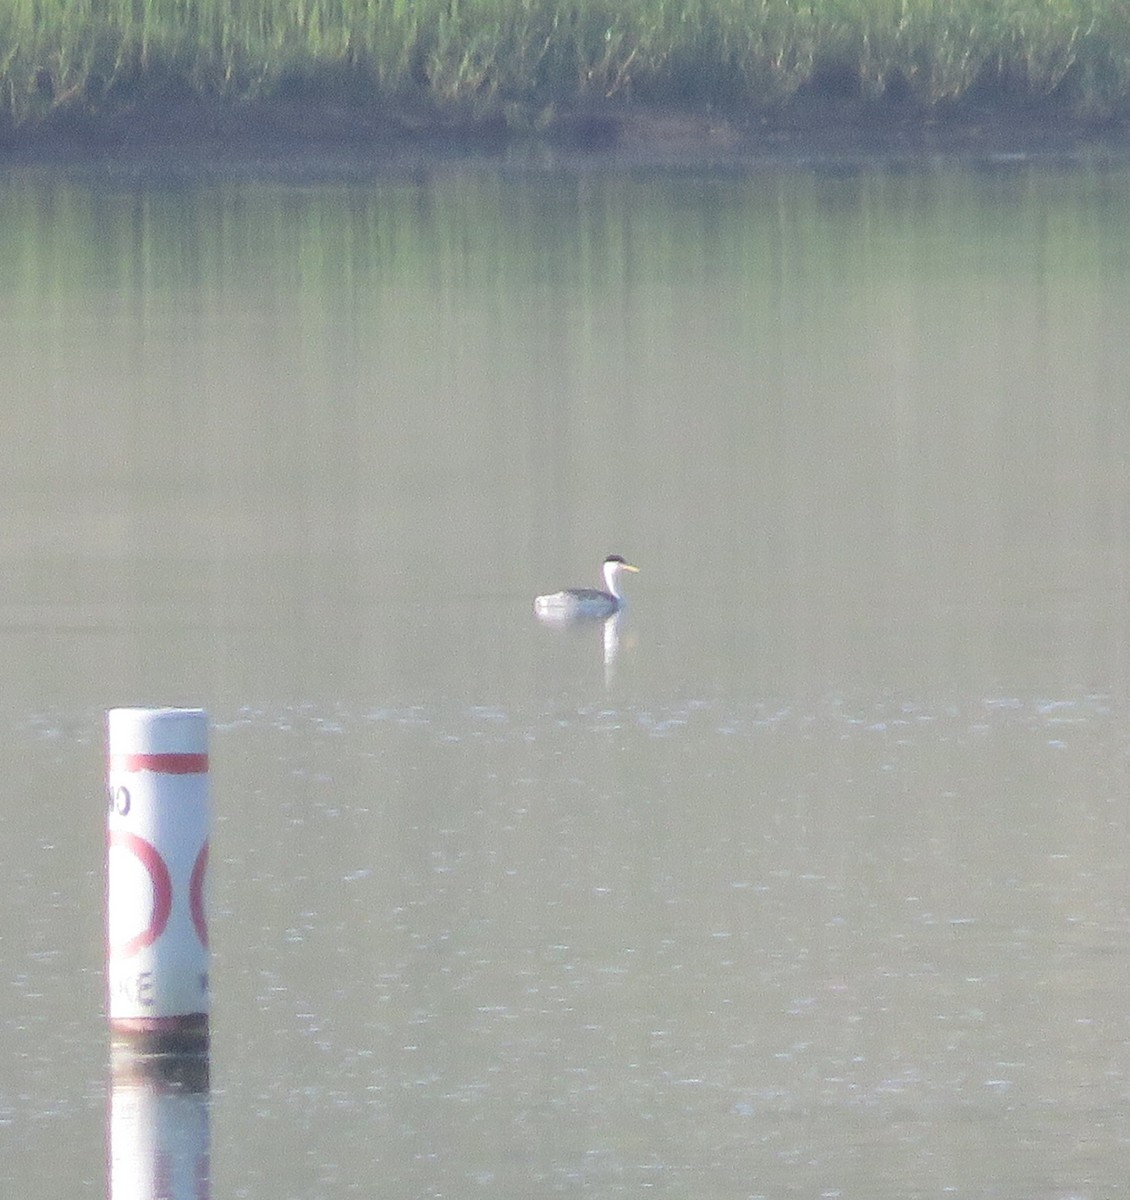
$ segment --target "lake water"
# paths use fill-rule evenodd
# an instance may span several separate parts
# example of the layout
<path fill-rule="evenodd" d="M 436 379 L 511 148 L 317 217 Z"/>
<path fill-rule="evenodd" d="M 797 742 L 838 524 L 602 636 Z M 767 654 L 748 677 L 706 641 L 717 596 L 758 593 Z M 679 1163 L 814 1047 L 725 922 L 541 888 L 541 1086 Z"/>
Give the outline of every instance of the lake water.
<path fill-rule="evenodd" d="M 1130 1180 L 1130 841 L 1126 796 L 1130 765 L 1130 171 L 1124 165 L 944 161 L 618 169 L 615 163 L 439 162 L 373 176 L 11 170 L 0 177 L 0 350 L 6 369 L 0 522 L 0 760 L 7 787 L 0 915 L 0 1183 L 5 1194 L 296 1198 L 591 1195 L 1108 1200 Z M 177 1094 L 161 1117 L 197 1148 L 185 1179 L 154 1185 L 148 1158 L 107 1142 L 149 1094 L 110 1072 L 103 1001 L 104 710 L 122 704 L 200 704 L 211 713 L 215 826 L 210 871 L 214 1009 L 210 1086 Z M 595 581 L 609 551 L 639 565 L 619 629 L 552 630 L 531 615 L 535 593 Z"/>

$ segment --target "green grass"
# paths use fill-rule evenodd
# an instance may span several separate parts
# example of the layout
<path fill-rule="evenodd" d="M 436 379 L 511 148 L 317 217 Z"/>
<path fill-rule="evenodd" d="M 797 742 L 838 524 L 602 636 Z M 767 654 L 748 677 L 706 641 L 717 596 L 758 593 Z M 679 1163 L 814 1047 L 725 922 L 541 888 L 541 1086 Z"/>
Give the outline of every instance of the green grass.
<path fill-rule="evenodd" d="M 599 100 L 625 100 L 728 108 L 777 105 L 804 88 L 855 101 L 889 98 L 926 106 L 982 94 L 1024 100 L 1054 97 L 1070 114 L 1096 116 L 1125 111 L 1130 97 L 1130 25 L 1123 0 L 470 0 L 4 0 L 0 12 L 0 113 L 16 124 L 71 107 L 95 110 L 189 96 L 228 101 L 322 98 L 348 104 L 419 103 L 471 112 L 538 112 L 552 105 Z"/>

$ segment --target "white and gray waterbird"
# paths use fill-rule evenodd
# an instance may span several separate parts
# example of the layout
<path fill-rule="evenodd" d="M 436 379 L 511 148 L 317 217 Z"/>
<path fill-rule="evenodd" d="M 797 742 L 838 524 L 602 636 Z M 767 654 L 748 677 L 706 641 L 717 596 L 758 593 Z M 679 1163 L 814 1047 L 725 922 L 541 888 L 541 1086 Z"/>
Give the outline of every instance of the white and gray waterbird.
<path fill-rule="evenodd" d="M 636 573 L 639 569 L 618 555 L 611 555 L 603 562 L 603 576 L 606 590 L 594 588 L 572 588 L 536 597 L 534 603 L 534 611 L 538 616 L 562 619 L 587 617 L 602 618 L 611 616 L 624 608 L 625 600 L 620 585 L 620 578 L 624 572 Z"/>

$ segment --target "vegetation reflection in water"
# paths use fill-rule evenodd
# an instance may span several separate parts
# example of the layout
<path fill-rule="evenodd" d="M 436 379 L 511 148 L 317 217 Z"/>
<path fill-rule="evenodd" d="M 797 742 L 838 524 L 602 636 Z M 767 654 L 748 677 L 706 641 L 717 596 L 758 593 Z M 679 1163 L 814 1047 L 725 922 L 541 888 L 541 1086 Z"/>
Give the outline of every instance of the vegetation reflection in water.
<path fill-rule="evenodd" d="M 836 289 L 846 275 L 864 289 L 917 274 L 940 284 L 1027 265 L 1032 245 L 1039 245 L 1046 278 L 1071 287 L 1106 276 L 1112 226 L 1095 235 L 1121 185 L 1117 173 L 1058 171 L 999 162 L 965 172 L 848 171 L 833 177 L 816 170 L 602 178 L 599 203 L 589 203 L 590 183 L 568 172 L 532 173 L 519 188 L 492 170 L 462 170 L 387 181 L 379 187 L 341 184 L 334 204 L 313 192 L 239 185 L 93 189 L 23 178 L 0 187 L 0 216 L 11 235 L 0 244 L 0 265 L 17 309 L 32 318 L 57 313 L 84 291 L 128 291 L 151 304 L 191 287 L 222 297 L 272 289 L 291 295 L 318 333 L 330 323 L 366 327 L 381 317 L 384 289 L 472 292 L 487 297 L 522 331 L 526 300 L 549 286 L 548 267 L 565 295 L 592 302 L 679 283 L 720 282 L 744 285 L 742 318 L 752 334 L 778 320 L 793 291 L 811 286 Z M 237 282 L 228 277 L 233 254 L 246 262 L 251 273 Z M 668 219 L 672 205 L 682 213 L 677 226 Z M 824 281 L 814 274 L 813 263 L 825 264 Z"/>

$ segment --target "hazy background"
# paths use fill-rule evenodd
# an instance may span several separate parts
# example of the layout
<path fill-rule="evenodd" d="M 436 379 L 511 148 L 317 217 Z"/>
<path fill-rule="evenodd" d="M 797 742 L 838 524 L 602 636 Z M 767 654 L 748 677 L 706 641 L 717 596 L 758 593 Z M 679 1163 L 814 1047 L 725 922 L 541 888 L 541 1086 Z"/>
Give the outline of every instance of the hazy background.
<path fill-rule="evenodd" d="M 202 704 L 214 718 L 212 1194 L 219 1196 L 613 1195 L 1104 1198 L 1120 1194 L 1130 1169 L 1125 780 L 1130 249 L 1124 169 L 1003 163 L 643 170 L 448 164 L 370 179 L 228 179 L 33 171 L 0 180 L 0 351 L 9 379 L 0 454 L 0 760 L 9 788 L 0 863 L 10 898 L 0 911 L 0 1023 L 9 1064 L 0 1075 L 0 1179 L 19 1195 L 100 1195 L 106 1188 L 107 1057 L 102 999 L 103 711 L 116 704 Z M 532 619 L 534 593 L 595 580 L 609 551 L 640 565 L 614 663 L 597 628 L 561 635 Z"/>

